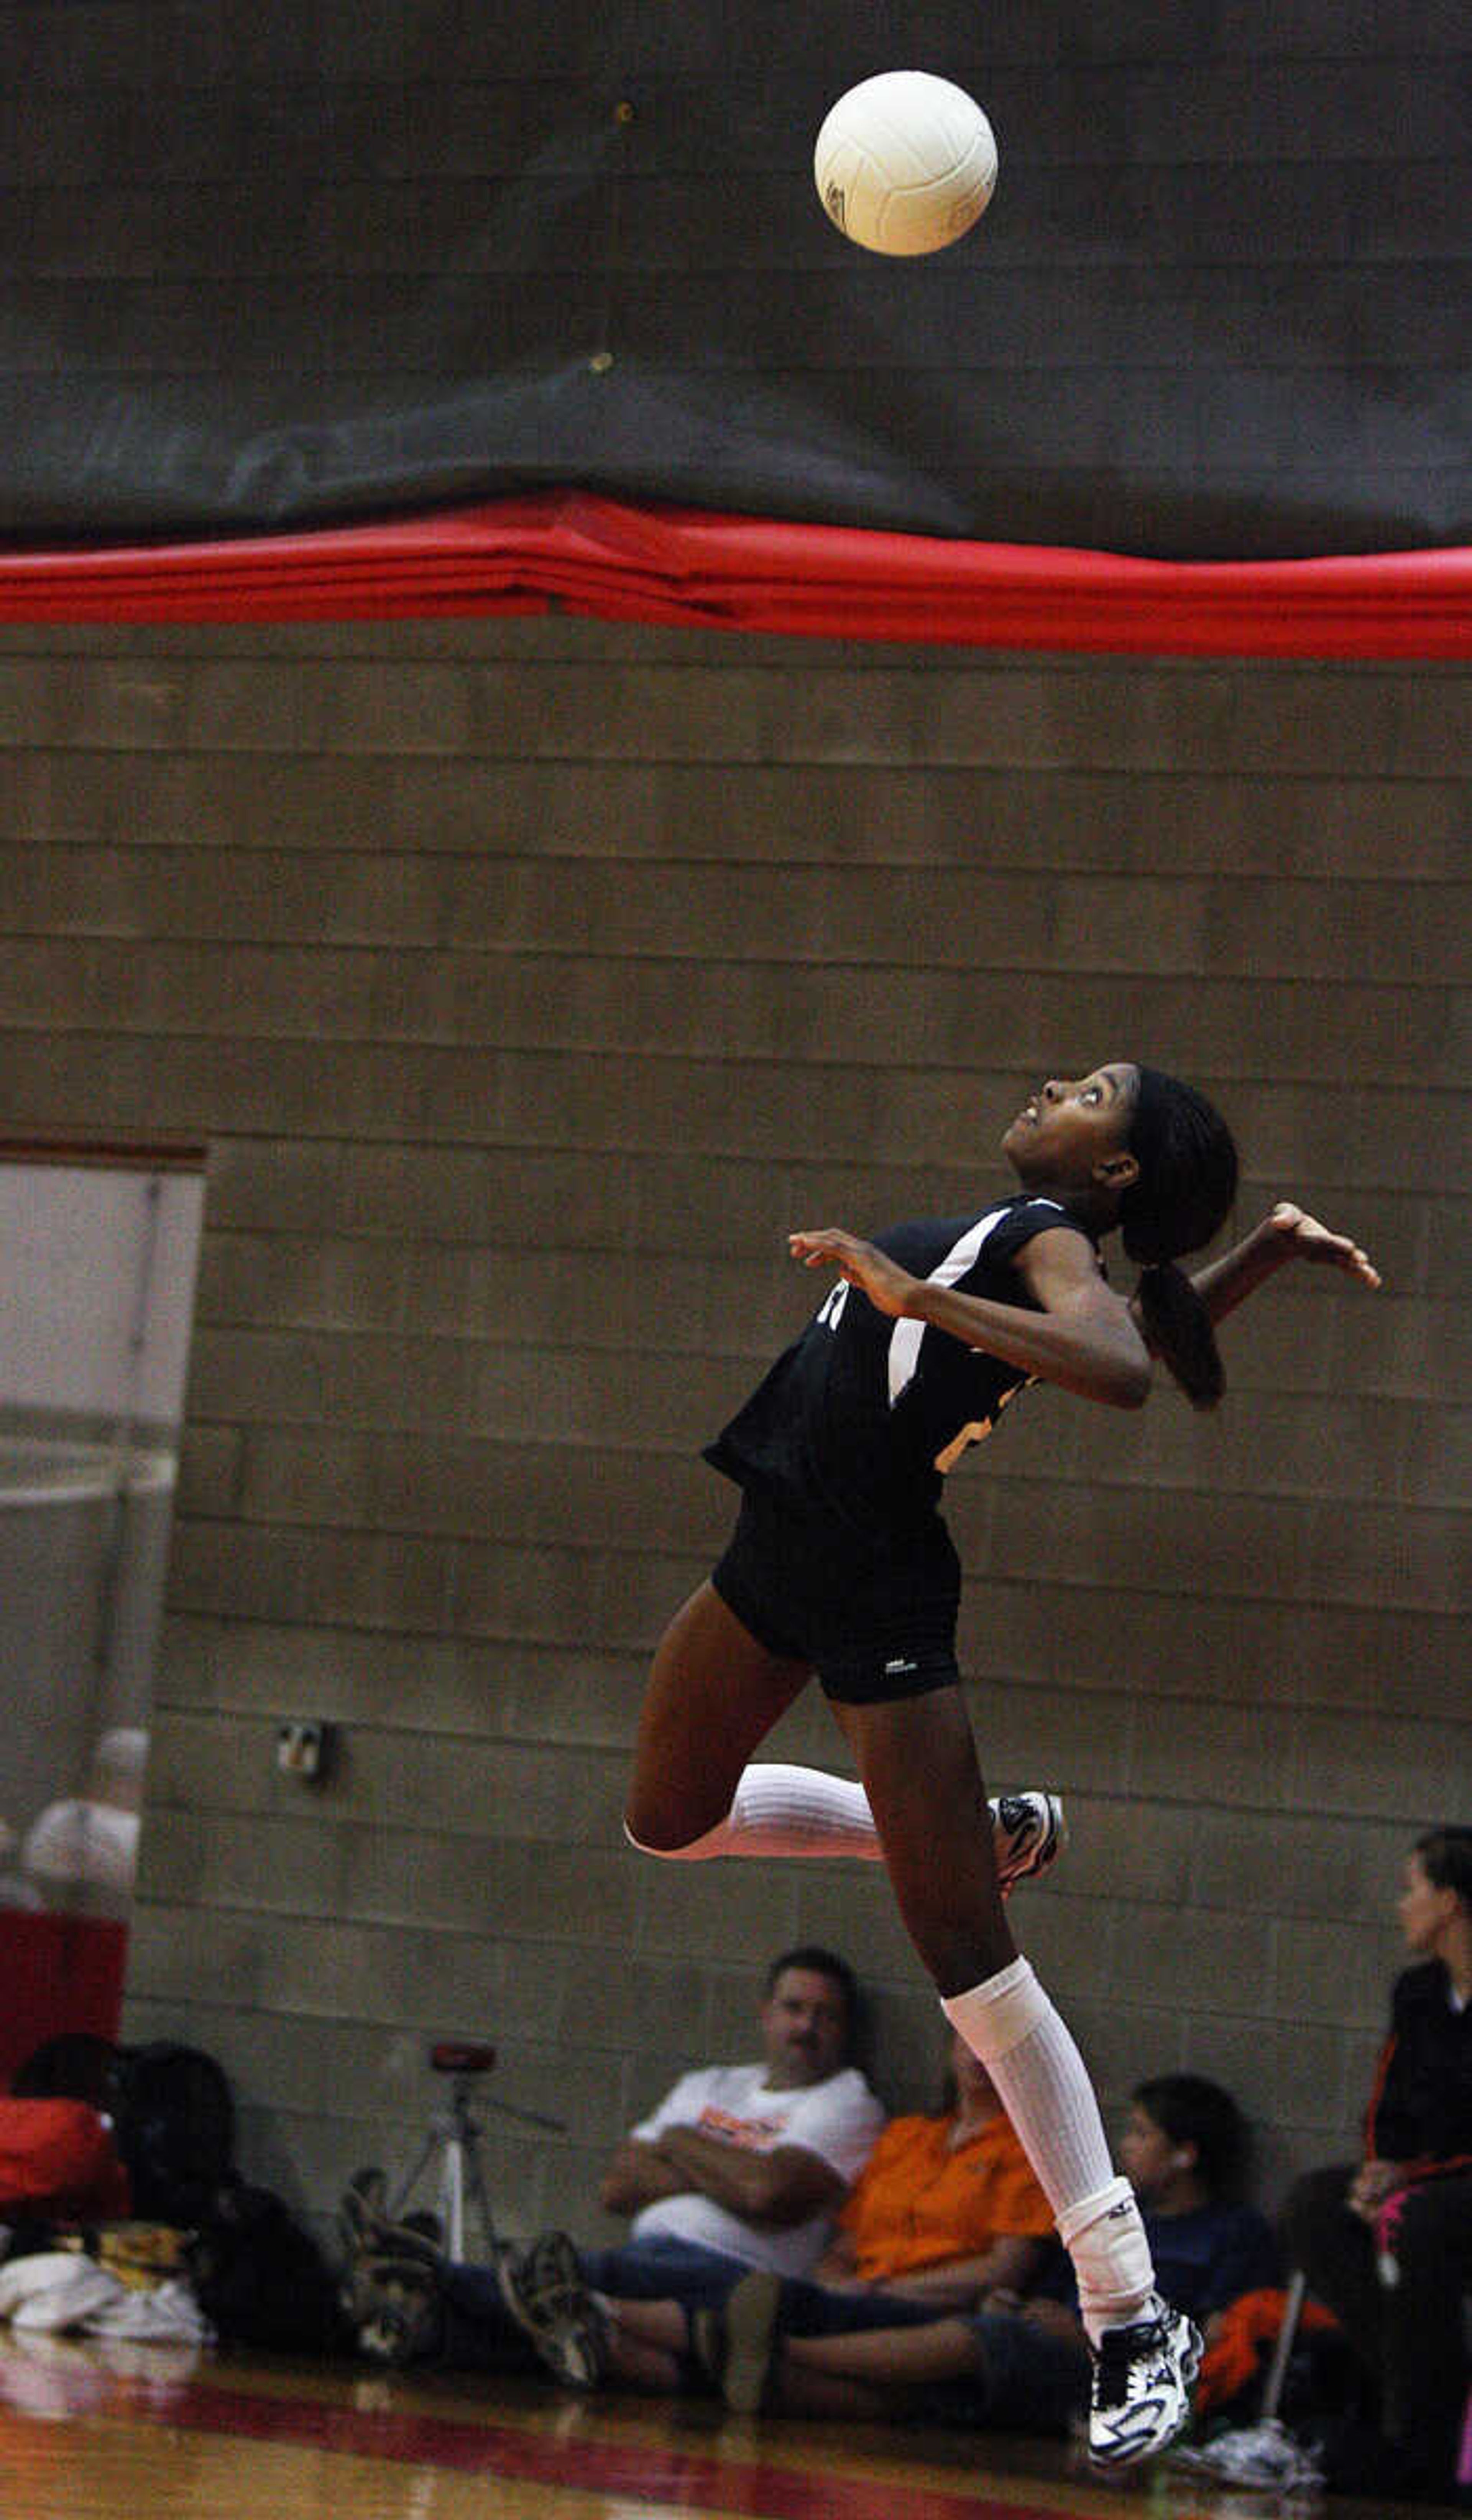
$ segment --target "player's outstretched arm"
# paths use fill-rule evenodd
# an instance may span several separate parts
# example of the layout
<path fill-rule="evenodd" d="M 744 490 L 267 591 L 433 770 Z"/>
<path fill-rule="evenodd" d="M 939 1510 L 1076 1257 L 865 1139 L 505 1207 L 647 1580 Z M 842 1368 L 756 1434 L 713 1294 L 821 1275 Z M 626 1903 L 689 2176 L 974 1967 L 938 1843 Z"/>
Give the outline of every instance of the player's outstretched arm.
<path fill-rule="evenodd" d="M 1297 1260 L 1334 1269 L 1371 1289 L 1380 1286 L 1380 1276 L 1363 1249 L 1347 1237 L 1332 1231 L 1293 1202 L 1281 1201 L 1240 1243 L 1192 1275 L 1192 1281 L 1214 1323 L 1220 1321 L 1284 1266 Z"/>

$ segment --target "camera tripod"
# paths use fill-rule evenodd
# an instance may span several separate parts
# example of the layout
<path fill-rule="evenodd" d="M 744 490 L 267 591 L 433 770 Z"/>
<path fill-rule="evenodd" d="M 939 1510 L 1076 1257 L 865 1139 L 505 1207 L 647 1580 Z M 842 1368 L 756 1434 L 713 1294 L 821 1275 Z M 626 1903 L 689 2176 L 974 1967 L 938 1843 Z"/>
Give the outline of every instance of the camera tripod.
<path fill-rule="evenodd" d="M 497 2058 L 495 2047 L 444 2041 L 430 2048 L 428 2059 L 432 2071 L 449 2079 L 446 2104 L 431 2117 L 420 2154 L 389 2202 L 390 2219 L 402 2220 L 410 2199 L 429 2170 L 436 2163 L 434 2191 L 444 2247 L 452 2259 L 463 2259 L 468 2201 L 478 2214 L 488 2256 L 494 2258 L 498 2246 L 481 2155 L 482 2125 L 471 2109 L 472 2087 L 492 2071 Z M 488 2097 L 481 2103 L 503 2116 L 552 2132 L 565 2133 L 565 2122 Z"/>

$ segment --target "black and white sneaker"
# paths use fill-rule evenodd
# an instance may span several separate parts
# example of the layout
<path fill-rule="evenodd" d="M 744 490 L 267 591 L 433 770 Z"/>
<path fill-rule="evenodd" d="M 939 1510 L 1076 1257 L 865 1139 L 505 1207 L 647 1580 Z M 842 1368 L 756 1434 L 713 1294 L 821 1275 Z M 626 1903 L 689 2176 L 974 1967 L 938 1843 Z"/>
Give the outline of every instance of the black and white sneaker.
<path fill-rule="evenodd" d="M 586 2391 L 601 2385 L 608 2362 L 608 2327 L 604 2312 L 585 2282 L 574 2245 L 564 2232 L 551 2231 L 540 2236 L 524 2252 L 503 2246 L 495 2264 L 502 2304 L 545 2364 L 565 2387 Z"/>
<path fill-rule="evenodd" d="M 1137 2322 L 1105 2331 L 1096 2350 L 1092 2348 L 1093 2373 L 1089 2421 L 1089 2453 L 1094 2466 L 1110 2470 L 1136 2464 L 1164 2451 L 1183 2431 L 1191 2412 L 1190 2392 L 1200 2366 L 1203 2340 L 1193 2322 L 1154 2293 Z"/>
<path fill-rule="evenodd" d="M 1050 1867 L 1067 1842 L 1068 1830 L 1061 1798 L 1052 1792 L 1039 1790 L 1004 1795 L 990 1803 L 999 1881 L 1004 1899 L 1021 1880 L 1037 1876 Z"/>
<path fill-rule="evenodd" d="M 344 2285 L 350 2288 L 357 2264 L 363 2258 L 407 2260 L 438 2272 L 446 2263 L 438 2218 L 427 2214 L 415 2214 L 397 2222 L 386 2211 L 385 2190 L 381 2173 L 373 2170 L 355 2173 L 338 2205 L 337 2225 L 344 2251 Z"/>
<path fill-rule="evenodd" d="M 344 2255 L 350 2257 L 370 2244 L 374 2232 L 386 2217 L 386 2183 L 383 2172 L 377 2168 L 362 2168 L 353 2173 L 337 2207 L 337 2228 Z"/>
<path fill-rule="evenodd" d="M 443 2309 L 436 2271 L 396 2257 L 384 2259 L 363 2256 L 355 2263 L 350 2293 L 344 2297 L 360 2353 L 372 2361 L 396 2368 L 439 2354 L 443 2336 Z"/>

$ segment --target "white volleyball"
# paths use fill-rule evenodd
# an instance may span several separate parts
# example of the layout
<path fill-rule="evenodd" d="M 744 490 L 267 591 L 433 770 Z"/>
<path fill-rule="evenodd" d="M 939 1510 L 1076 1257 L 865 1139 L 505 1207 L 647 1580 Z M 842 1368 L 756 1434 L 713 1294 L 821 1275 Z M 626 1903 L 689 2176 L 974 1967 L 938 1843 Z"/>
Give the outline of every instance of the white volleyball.
<path fill-rule="evenodd" d="M 968 93 L 948 79 L 920 70 L 895 70 L 869 77 L 843 94 L 828 112 L 818 133 L 814 160 L 817 189 L 829 219 L 849 240 L 872 251 L 900 256 L 931 253 L 955 242 L 976 224 L 991 200 L 998 173 L 998 149 L 988 116 Z"/>

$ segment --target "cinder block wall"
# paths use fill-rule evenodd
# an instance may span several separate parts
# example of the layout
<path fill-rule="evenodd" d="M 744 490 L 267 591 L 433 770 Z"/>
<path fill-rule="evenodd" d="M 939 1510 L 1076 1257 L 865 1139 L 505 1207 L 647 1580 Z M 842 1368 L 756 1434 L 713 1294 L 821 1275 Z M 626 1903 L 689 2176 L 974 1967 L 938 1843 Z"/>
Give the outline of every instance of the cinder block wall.
<path fill-rule="evenodd" d="M 782 1257 L 790 1223 L 951 1210 L 1004 1187 L 995 1137 L 1040 1072 L 1136 1051 L 1197 1076 L 1227 1107 L 1246 1152 L 1242 1222 L 1292 1191 L 1366 1240 L 1388 1279 L 1378 1301 L 1282 1280 L 1228 1330 L 1230 1399 L 1204 1423 L 1170 1392 L 1127 1421 L 1035 1392 L 952 1490 L 970 1583 L 964 1652 L 992 1781 L 1060 1783 L 1076 1822 L 1068 1863 L 1017 1914 L 1115 2105 L 1139 2075 L 1185 2064 L 1226 2078 L 1259 2122 L 1265 2184 L 1350 2142 L 1399 1950 L 1390 1908 L 1409 1834 L 1469 1808 L 1464 1642 L 1467 1318 L 1465 672 L 1116 661 L 736 642 L 555 621 L 265 631 L 11 631 L 0 642 L 2 1125 L 208 1137 L 207 1225 L 126 2027 L 212 2048 L 243 2101 L 246 2166 L 320 2214 L 357 2163 L 405 2163 L 434 2098 L 425 2042 L 455 2032 L 498 2043 L 491 2096 L 566 2119 L 562 2138 L 492 2118 L 491 2176 L 506 2228 L 600 2227 L 592 2187 L 616 2134 L 688 2061 L 748 2052 L 758 1962 L 799 1936 L 846 1950 L 871 1991 L 875 2077 L 898 2106 L 929 2095 L 940 2047 L 934 2006 L 871 1868 L 657 1868 L 623 1850 L 617 1815 L 643 1667 L 663 1616 L 708 1566 L 729 1504 L 696 1450 L 815 1295 Z M 318 1796 L 273 1772 L 276 1723 L 295 1714 L 340 1727 L 339 1767 Z M 818 1701 L 798 1708 L 773 1746 L 841 1763 Z"/>

